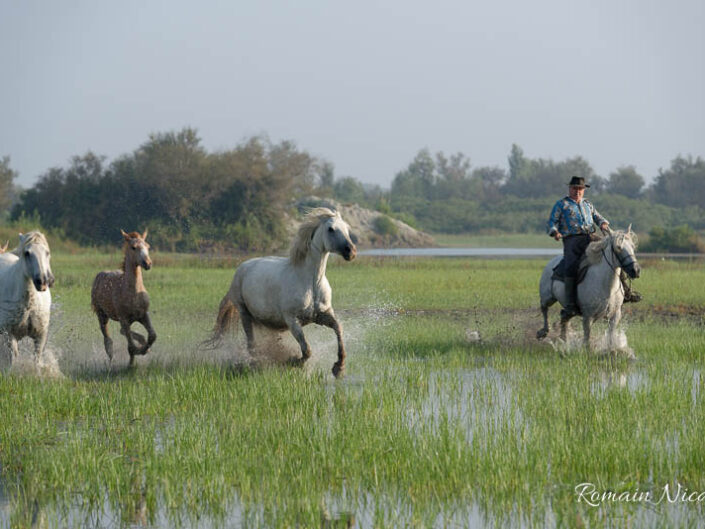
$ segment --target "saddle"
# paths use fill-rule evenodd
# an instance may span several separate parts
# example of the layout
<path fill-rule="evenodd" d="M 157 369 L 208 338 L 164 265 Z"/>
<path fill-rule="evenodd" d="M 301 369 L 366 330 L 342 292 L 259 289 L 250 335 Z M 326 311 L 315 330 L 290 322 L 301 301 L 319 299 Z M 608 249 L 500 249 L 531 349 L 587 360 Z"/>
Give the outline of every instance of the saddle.
<path fill-rule="evenodd" d="M 559 263 L 553 268 L 553 273 L 551 279 L 555 281 L 559 281 L 563 282 L 565 277 L 565 266 L 564 259 L 561 259 Z M 588 266 L 587 258 L 584 254 L 580 262 L 577 276 L 576 280 L 576 284 L 579 284 L 584 278 L 586 274 L 589 264 Z"/>

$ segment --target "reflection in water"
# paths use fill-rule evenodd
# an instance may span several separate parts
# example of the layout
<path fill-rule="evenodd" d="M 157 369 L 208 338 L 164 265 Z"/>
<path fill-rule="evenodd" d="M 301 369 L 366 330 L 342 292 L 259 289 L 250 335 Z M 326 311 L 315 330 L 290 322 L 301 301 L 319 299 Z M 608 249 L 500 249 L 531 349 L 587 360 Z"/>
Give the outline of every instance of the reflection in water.
<path fill-rule="evenodd" d="M 597 397 L 603 397 L 612 389 L 627 389 L 630 393 L 634 394 L 639 390 L 645 388 L 649 383 L 648 377 L 645 373 L 634 368 L 632 364 L 625 364 L 624 366 L 614 367 L 608 366 L 600 370 L 596 373 L 596 377 L 591 384 L 591 393 Z"/>
<path fill-rule="evenodd" d="M 524 420 L 519 408 L 513 405 L 513 394 L 511 388 L 501 373 L 490 367 L 482 367 L 470 370 L 440 371 L 432 373 L 429 379 L 428 395 L 419 410 L 408 409 L 408 418 L 411 429 L 421 429 L 430 428 L 437 432 L 440 425 L 447 423 L 460 428 L 465 432 L 468 442 L 472 440 L 475 430 L 484 433 L 493 432 L 496 436 L 508 430 L 517 433 L 521 430 Z"/>

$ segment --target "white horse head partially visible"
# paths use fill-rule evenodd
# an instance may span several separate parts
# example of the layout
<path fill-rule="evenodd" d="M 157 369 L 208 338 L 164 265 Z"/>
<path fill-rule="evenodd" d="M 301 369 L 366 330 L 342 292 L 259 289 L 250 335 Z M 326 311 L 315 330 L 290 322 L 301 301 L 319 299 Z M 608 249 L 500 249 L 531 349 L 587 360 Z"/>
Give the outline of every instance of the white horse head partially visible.
<path fill-rule="evenodd" d="M 32 231 L 26 234 L 19 233 L 20 244 L 12 253 L 18 256 L 22 264 L 23 271 L 25 277 L 31 279 L 37 291 L 42 292 L 53 286 L 55 279 L 51 269 L 50 260 L 50 251 L 48 243 L 44 235 L 38 231 Z"/>
<path fill-rule="evenodd" d="M 615 266 L 618 266 L 624 270 L 631 279 L 639 278 L 641 269 L 636 257 L 636 250 L 638 243 L 637 235 L 631 229 L 631 223 L 626 231 L 610 231 L 603 237 L 589 245 L 586 251 L 587 260 L 591 265 L 599 263 L 602 259 L 605 252 L 611 250 L 616 260 Z"/>
<path fill-rule="evenodd" d="M 312 250 L 322 253 L 335 253 L 341 255 L 345 260 L 349 261 L 355 258 L 357 251 L 355 243 L 356 237 L 351 233 L 349 225 L 344 221 L 338 212 L 323 207 L 310 210 L 298 230 L 290 251 L 290 259 L 293 264 L 302 264 Z"/>

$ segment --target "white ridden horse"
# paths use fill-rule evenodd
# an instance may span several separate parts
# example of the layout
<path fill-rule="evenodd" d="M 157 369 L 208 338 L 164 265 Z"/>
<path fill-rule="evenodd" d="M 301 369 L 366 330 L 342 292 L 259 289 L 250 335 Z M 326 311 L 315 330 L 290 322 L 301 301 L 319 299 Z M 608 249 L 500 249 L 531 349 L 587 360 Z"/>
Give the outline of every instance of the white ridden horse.
<path fill-rule="evenodd" d="M 330 252 L 339 254 L 348 262 L 356 257 L 355 236 L 351 234 L 347 223 L 343 221 L 339 213 L 326 208 L 316 208 L 307 215 L 299 229 L 288 257 L 266 257 L 250 259 L 242 263 L 237 269 L 228 292 L 221 302 L 212 336 L 207 343 L 217 345 L 226 331 L 231 328 L 239 315 L 246 335 L 248 349 L 251 355 L 254 349 L 253 322 L 268 328 L 281 331 L 288 329 L 300 345 L 302 356 L 300 363 L 304 362 L 312 355 L 301 326 L 314 323 L 332 328 L 336 333 L 338 345 L 338 359 L 331 370 L 336 378 L 344 371 L 345 353 L 341 327 L 335 316 L 331 303 L 331 289 L 325 274 Z"/>
<path fill-rule="evenodd" d="M 589 347 L 591 324 L 599 318 L 607 318 L 609 322 L 609 348 L 615 347 L 617 326 L 621 318 L 621 309 L 624 299 L 624 294 L 620 279 L 620 269 L 624 270 L 630 278 L 638 278 L 640 274 L 640 266 L 635 256 L 636 238 L 629 225 L 627 232 L 619 231 L 611 232 L 588 246 L 586 253 L 588 267 L 584 278 L 577 287 L 577 303 L 581 310 L 583 322 L 584 344 Z M 544 326 L 537 333 L 537 338 L 544 338 L 549 333 L 548 318 L 548 308 L 557 301 L 564 307 L 566 303 L 564 283 L 552 279 L 553 269 L 561 260 L 563 256 L 555 256 L 544 268 L 540 281 L 539 289 Z M 568 320 L 561 319 L 561 339 L 566 340 Z"/>
<path fill-rule="evenodd" d="M 39 359 L 44 349 L 47 340 L 50 317 L 51 295 L 49 288 L 53 286 L 54 280 L 50 265 L 50 250 L 45 236 L 38 231 L 32 231 L 24 235 L 19 235 L 20 244 L 14 251 L 0 254 L 0 340 L 0 349 L 9 346 L 13 362 L 19 353 L 18 340 L 28 336 L 34 340 L 35 360 Z"/>

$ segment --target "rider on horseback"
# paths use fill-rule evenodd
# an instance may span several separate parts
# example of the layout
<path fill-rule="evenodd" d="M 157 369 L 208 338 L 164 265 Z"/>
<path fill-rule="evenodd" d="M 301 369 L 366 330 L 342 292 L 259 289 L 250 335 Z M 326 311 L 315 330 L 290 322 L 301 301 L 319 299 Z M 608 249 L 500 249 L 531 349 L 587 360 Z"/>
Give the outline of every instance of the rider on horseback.
<path fill-rule="evenodd" d="M 563 240 L 564 252 L 566 306 L 561 312 L 561 318 L 568 319 L 580 313 L 577 303 L 577 278 L 580 261 L 591 241 L 590 236 L 595 230 L 596 224 L 605 232 L 609 226 L 609 222 L 599 214 L 592 204 L 583 198 L 586 187 L 590 187 L 583 177 L 573 176 L 569 183 L 569 195 L 557 201 L 552 210 L 547 225 L 548 235 L 557 240 Z M 624 290 L 624 302 L 636 302 L 641 300 L 641 294 L 631 290 L 625 282 L 624 271 L 620 275 Z"/>

